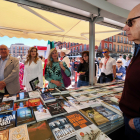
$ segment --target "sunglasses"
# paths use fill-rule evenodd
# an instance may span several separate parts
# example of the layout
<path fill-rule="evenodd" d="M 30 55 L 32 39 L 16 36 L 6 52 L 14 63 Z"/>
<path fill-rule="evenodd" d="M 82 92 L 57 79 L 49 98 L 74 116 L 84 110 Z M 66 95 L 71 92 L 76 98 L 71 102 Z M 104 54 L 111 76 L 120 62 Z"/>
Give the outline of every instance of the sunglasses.
<path fill-rule="evenodd" d="M 124 23 L 130 27 L 132 27 L 133 24 L 132 23 L 133 20 L 139 18 L 140 18 L 140 16 L 136 17 L 135 17 L 127 20 L 127 21 Z"/>
<path fill-rule="evenodd" d="M 116 62 L 119 63 L 123 63 L 121 62 Z"/>
<path fill-rule="evenodd" d="M 103 52 L 101 53 L 107 53 L 107 51 Z"/>

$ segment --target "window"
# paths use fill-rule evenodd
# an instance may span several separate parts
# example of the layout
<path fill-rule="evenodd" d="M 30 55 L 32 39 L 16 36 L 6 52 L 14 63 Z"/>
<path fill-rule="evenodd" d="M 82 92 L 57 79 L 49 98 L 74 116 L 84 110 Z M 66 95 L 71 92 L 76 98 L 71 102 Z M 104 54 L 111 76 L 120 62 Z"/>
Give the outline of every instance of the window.
<path fill-rule="evenodd" d="M 121 35 L 123 35 L 123 32 L 121 32 Z"/>
<path fill-rule="evenodd" d="M 127 53 L 128 51 L 128 45 L 127 47 Z"/>
<path fill-rule="evenodd" d="M 77 52 L 79 51 L 78 48 L 79 47 L 76 48 Z"/>
<path fill-rule="evenodd" d="M 123 46 L 121 46 L 121 51 L 123 51 Z"/>
<path fill-rule="evenodd" d="M 71 49 L 71 54 L 72 52 L 72 47 Z"/>
<path fill-rule="evenodd" d="M 82 45 L 80 45 L 80 52 L 82 52 Z"/>
<path fill-rule="evenodd" d="M 66 49 L 66 45 L 65 43 L 65 47 Z"/>
<path fill-rule="evenodd" d="M 112 50 L 112 44 L 109 44 L 109 50 Z"/>
<path fill-rule="evenodd" d="M 75 46 L 73 49 L 73 52 L 75 52 Z"/>
<path fill-rule="evenodd" d="M 119 50 L 119 44 L 118 46 L 118 52 Z"/>
<path fill-rule="evenodd" d="M 113 41 L 116 42 L 116 36 L 114 34 L 113 39 Z"/>
<path fill-rule="evenodd" d="M 108 38 L 106 38 L 105 41 L 108 41 Z"/>
<path fill-rule="evenodd" d="M 67 47 L 69 48 L 69 43 L 67 43 Z"/>
<path fill-rule="evenodd" d="M 19 50 L 19 47 L 17 45 L 17 50 Z"/>
<path fill-rule="evenodd" d="M 22 47 L 19 48 L 22 50 Z"/>
<path fill-rule="evenodd" d="M 71 45 L 72 47 L 72 42 Z"/>
<path fill-rule="evenodd" d="M 84 51 L 86 51 L 86 43 L 84 46 Z"/>
<path fill-rule="evenodd" d="M 131 52 L 131 47 L 129 47 L 129 52 Z"/>
<path fill-rule="evenodd" d="M 113 49 L 115 52 L 116 48 L 116 45 L 114 44 Z"/>
<path fill-rule="evenodd" d="M 128 37 L 127 39 L 127 44 L 128 42 Z"/>
<path fill-rule="evenodd" d="M 119 35 L 118 37 L 118 43 L 119 41 Z"/>
<path fill-rule="evenodd" d="M 125 42 L 125 37 L 124 39 L 124 44 Z"/>
<path fill-rule="evenodd" d="M 125 51 L 125 45 L 124 47 L 124 53 Z"/>
<path fill-rule="evenodd" d="M 107 48 L 107 43 L 105 43 L 105 48 Z"/>
<path fill-rule="evenodd" d="M 98 48 L 98 50 L 101 50 L 101 42 Z"/>
<path fill-rule="evenodd" d="M 111 38 L 110 36 L 109 41 L 112 42 L 112 37 Z"/>
<path fill-rule="evenodd" d="M 121 43 L 123 43 L 123 37 L 121 37 Z"/>

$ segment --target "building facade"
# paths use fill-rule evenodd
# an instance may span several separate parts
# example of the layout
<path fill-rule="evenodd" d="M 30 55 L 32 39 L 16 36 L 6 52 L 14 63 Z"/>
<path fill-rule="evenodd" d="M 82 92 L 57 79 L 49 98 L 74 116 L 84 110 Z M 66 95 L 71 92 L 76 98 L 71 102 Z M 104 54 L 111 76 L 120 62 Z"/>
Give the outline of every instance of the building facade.
<path fill-rule="evenodd" d="M 30 47 L 21 43 L 14 43 L 16 44 L 11 44 L 10 48 L 9 49 L 10 52 L 8 52 L 12 55 L 10 56 L 16 57 L 20 56 L 22 59 L 23 56 L 27 56 L 25 55 L 27 54 Z"/>

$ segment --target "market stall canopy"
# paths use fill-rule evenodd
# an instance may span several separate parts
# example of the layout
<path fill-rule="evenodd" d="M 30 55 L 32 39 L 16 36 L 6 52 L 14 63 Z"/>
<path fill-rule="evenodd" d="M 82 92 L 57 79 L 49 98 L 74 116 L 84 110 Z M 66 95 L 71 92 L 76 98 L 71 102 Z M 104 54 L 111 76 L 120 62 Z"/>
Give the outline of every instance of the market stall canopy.
<path fill-rule="evenodd" d="M 0 1 L 0 36 L 2 37 L 4 36 L 22 38 L 20 37 L 42 40 L 40 39 L 47 40 L 56 41 L 67 42 L 71 42 L 87 44 L 89 43 L 89 22 L 84 20 L 74 18 L 62 15 L 31 7 L 1 0 Z M 99 45 L 100 41 L 104 39 L 112 36 L 121 32 L 123 31 L 121 30 L 120 30 L 102 25 L 96 24 L 95 27 L 95 45 Z"/>

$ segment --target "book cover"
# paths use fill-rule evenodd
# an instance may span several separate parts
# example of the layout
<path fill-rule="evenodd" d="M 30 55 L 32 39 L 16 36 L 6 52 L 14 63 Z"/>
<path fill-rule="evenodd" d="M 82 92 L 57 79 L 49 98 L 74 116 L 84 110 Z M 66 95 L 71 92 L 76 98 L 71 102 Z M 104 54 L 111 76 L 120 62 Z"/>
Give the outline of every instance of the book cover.
<path fill-rule="evenodd" d="M 9 131 L 9 140 L 29 140 L 28 132 L 27 125 L 25 124 L 11 129 Z"/>
<path fill-rule="evenodd" d="M 47 103 L 46 104 L 46 105 L 49 111 L 52 116 L 56 116 L 66 114 L 67 112 L 61 105 L 58 101 L 53 102 Z"/>
<path fill-rule="evenodd" d="M 33 108 L 36 120 L 37 120 L 37 122 L 44 120 L 46 120 L 52 117 L 50 113 L 47 108 L 43 105 L 38 105 L 40 106 L 34 106 Z"/>
<path fill-rule="evenodd" d="M 69 120 L 69 121 L 71 125 L 72 125 L 75 130 L 78 130 L 92 124 L 88 119 L 79 112 L 78 111 L 74 111 L 76 112 L 69 113 L 64 116 Z"/>
<path fill-rule="evenodd" d="M 27 108 L 23 108 L 17 109 L 17 125 L 21 125 L 26 123 L 29 124 L 36 122 L 33 111 L 34 110 L 30 107 L 25 107 Z"/>
<path fill-rule="evenodd" d="M 61 99 L 57 99 L 57 100 L 65 110 L 69 113 L 77 110 L 76 108 L 69 103 L 64 99 L 63 98 Z"/>
<path fill-rule="evenodd" d="M 31 87 L 34 92 L 37 88 L 37 86 L 39 82 L 39 78 L 37 77 L 33 79 L 34 80 L 29 81 Z"/>
<path fill-rule="evenodd" d="M 103 106 L 97 106 L 92 108 L 94 109 L 101 114 L 107 118 L 111 121 L 112 121 L 121 117 L 120 115 L 107 108 Z"/>
<path fill-rule="evenodd" d="M 16 95 L 12 95 L 8 94 L 3 96 L 3 101 L 2 99 L 3 102 L 6 101 L 14 100 L 15 102 L 16 98 Z"/>
<path fill-rule="evenodd" d="M 9 112 L 2 114 L 0 114 L 0 131 L 11 128 L 15 127 L 16 121 L 16 111 L 12 111 L 14 112 Z"/>
<path fill-rule="evenodd" d="M 9 129 L 2 131 L 0 131 L 0 140 L 9 140 Z"/>
<path fill-rule="evenodd" d="M 42 121 L 37 123 L 36 123 L 29 126 L 28 127 L 28 131 L 30 140 L 55 140 L 55 139 L 51 130 L 47 122 L 46 121 Z"/>
<path fill-rule="evenodd" d="M 11 101 L 7 101 L 3 102 L 0 103 L 0 114 L 4 112 L 8 112 L 13 111 L 14 101 L 12 99 Z"/>
<path fill-rule="evenodd" d="M 83 114 L 91 121 L 96 125 L 98 126 L 106 123 L 110 121 L 105 117 L 90 107 L 87 108 L 83 109 L 82 109 L 79 111 Z"/>
<path fill-rule="evenodd" d="M 29 104 L 29 106 L 33 107 L 36 106 L 43 105 L 43 103 L 41 99 L 39 98 L 33 98 L 35 99 L 30 99 L 28 100 Z"/>
<path fill-rule="evenodd" d="M 49 93 L 44 93 L 42 94 L 41 95 L 41 96 L 44 102 L 46 103 L 47 102 L 51 102 L 57 100 Z"/>
<path fill-rule="evenodd" d="M 50 91 L 52 95 L 55 94 L 60 94 L 60 91 L 56 90 L 58 89 L 49 88 L 49 92 Z"/>
<path fill-rule="evenodd" d="M 77 132 L 79 137 L 80 137 L 81 140 L 111 140 L 109 137 L 102 132 L 93 124 L 89 126 L 88 126 L 76 131 Z"/>
<path fill-rule="evenodd" d="M 40 92 L 38 91 L 31 91 L 33 92 L 29 92 L 29 97 L 31 98 L 35 98 L 40 97 Z"/>
<path fill-rule="evenodd" d="M 17 101 L 19 102 L 15 102 L 14 105 L 14 110 L 16 110 L 20 108 L 24 108 L 29 106 L 28 101 Z"/>
<path fill-rule="evenodd" d="M 63 140 L 70 139 L 68 138 L 75 136 L 73 135 L 77 135 L 76 134 L 74 129 L 67 119 L 63 116 L 58 116 L 60 117 L 56 117 L 48 120 L 47 121 L 53 133 L 56 140 Z"/>
<path fill-rule="evenodd" d="M 29 95 L 28 92 L 20 92 L 22 93 L 18 93 L 17 96 L 17 100 L 28 100 L 29 99 Z"/>
<path fill-rule="evenodd" d="M 41 93 L 50 93 L 49 89 L 47 88 L 41 88 L 39 89 Z"/>

